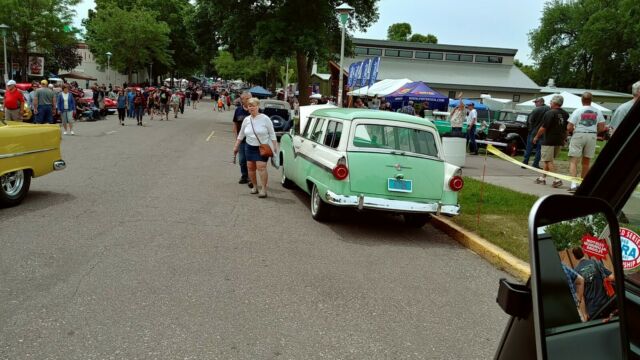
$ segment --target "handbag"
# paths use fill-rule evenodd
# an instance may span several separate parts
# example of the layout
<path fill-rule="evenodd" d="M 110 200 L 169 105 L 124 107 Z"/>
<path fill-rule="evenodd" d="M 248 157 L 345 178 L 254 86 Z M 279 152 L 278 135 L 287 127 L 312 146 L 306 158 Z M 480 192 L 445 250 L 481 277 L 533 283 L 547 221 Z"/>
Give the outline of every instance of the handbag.
<path fill-rule="evenodd" d="M 259 143 L 259 150 L 260 156 L 265 157 L 273 157 L 273 152 L 271 148 L 268 144 L 262 144 L 256 132 L 251 119 L 249 119 L 253 131 Z"/>

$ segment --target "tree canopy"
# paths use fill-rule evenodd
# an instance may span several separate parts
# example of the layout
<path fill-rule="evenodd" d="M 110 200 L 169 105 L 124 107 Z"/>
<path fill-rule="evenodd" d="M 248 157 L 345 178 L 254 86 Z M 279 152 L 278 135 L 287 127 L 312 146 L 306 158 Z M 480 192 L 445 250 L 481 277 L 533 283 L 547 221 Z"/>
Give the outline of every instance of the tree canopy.
<path fill-rule="evenodd" d="M 410 24 L 406 23 L 396 23 L 389 26 L 387 32 L 387 39 L 394 41 L 405 41 L 437 44 L 438 40 L 436 36 L 431 34 L 424 35 L 417 33 L 412 34 L 412 29 Z"/>
<path fill-rule="evenodd" d="M 546 3 L 539 27 L 529 34 L 529 42 L 532 49 L 532 56 L 538 67 L 539 77 L 543 79 L 554 78 L 558 86 L 628 91 L 630 85 L 640 77 L 640 50 L 637 46 L 640 42 L 640 3 L 636 0 L 584 0 L 569 2 L 554 0 Z"/>

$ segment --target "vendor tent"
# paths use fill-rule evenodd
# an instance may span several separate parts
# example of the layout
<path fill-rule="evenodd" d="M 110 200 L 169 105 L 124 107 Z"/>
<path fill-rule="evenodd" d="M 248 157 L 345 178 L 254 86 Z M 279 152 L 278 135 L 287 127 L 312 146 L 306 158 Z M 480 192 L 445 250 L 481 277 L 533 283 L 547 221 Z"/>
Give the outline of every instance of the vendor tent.
<path fill-rule="evenodd" d="M 406 104 L 410 101 L 421 102 L 429 102 L 429 109 L 434 110 L 446 110 L 449 99 L 448 97 L 443 95 L 432 89 L 425 83 L 421 81 L 417 81 L 415 82 L 407 83 L 394 92 L 386 96 L 387 101 L 392 102 L 392 108 L 397 107 L 396 103 Z"/>
<path fill-rule="evenodd" d="M 564 99 L 562 107 L 564 110 L 570 113 L 576 109 L 582 107 L 581 97 L 568 92 L 561 92 L 560 94 Z M 530 111 L 535 108 L 534 99 L 532 100 L 517 104 L 515 108 L 519 110 Z M 596 103 L 592 103 L 591 106 L 601 111 L 603 115 L 608 116 L 612 115 L 612 111 Z M 559 94 L 550 94 L 543 97 L 546 105 L 549 105 L 553 96 L 554 96 Z"/>
<path fill-rule="evenodd" d="M 258 98 L 264 98 L 268 97 L 272 95 L 269 91 L 260 86 L 254 86 L 248 90 L 252 95 Z"/>
<path fill-rule="evenodd" d="M 409 79 L 403 78 L 405 79 L 385 79 L 378 82 L 368 87 L 365 87 L 349 92 L 348 95 L 353 96 L 365 96 L 376 97 L 374 96 L 382 97 L 394 92 L 404 85 L 408 83 L 413 82 Z"/>

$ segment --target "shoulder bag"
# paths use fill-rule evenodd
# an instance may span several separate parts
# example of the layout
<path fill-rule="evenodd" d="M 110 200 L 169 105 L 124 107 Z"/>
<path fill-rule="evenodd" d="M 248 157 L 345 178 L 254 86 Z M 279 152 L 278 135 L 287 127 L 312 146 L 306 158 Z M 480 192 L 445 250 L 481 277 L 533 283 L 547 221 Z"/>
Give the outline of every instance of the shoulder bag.
<path fill-rule="evenodd" d="M 259 152 L 262 157 L 271 157 L 273 156 L 273 152 L 271 148 L 268 144 L 262 144 L 255 130 L 252 119 L 250 118 L 249 120 L 252 127 L 252 129 L 259 143 Z"/>

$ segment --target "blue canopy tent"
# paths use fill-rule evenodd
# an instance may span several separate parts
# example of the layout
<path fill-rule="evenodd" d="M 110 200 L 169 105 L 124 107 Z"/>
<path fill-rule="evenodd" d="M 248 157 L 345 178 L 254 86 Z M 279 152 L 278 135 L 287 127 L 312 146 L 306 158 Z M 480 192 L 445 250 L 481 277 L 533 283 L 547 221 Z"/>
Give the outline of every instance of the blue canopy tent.
<path fill-rule="evenodd" d="M 463 99 L 465 106 L 470 105 L 468 104 L 473 103 L 476 110 L 488 110 L 488 107 L 480 102 L 475 100 Z M 449 102 L 449 107 L 454 107 L 458 106 L 459 102 L 459 100 L 450 99 Z"/>
<path fill-rule="evenodd" d="M 406 105 L 409 101 L 420 102 L 428 102 L 430 110 L 440 110 L 445 111 L 449 102 L 449 98 L 432 89 L 425 83 L 421 81 L 417 81 L 415 82 L 407 83 L 394 92 L 386 96 L 386 100 L 391 103 L 393 109 Z"/>
<path fill-rule="evenodd" d="M 253 96 L 259 98 L 266 98 L 272 96 L 272 93 L 260 86 L 254 86 L 248 90 L 252 95 Z"/>

